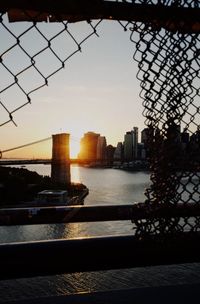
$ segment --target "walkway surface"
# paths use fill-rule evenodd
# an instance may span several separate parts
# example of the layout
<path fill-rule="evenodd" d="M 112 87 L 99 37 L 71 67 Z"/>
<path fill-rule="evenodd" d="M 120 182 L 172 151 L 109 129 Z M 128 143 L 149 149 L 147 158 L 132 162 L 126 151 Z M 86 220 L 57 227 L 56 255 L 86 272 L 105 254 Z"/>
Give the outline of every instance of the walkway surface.
<path fill-rule="evenodd" d="M 95 303 L 102 304 L 127 304 L 131 303 L 142 304 L 159 304 L 183 304 L 185 303 L 192 304 L 200 302 L 200 263 L 187 263 L 189 264 L 169 265 L 159 266 L 107 271 L 67 274 L 56 276 L 40 277 L 25 279 L 10 280 L 0 281 L 0 303 L 13 304 L 75 304 L 84 303 L 91 304 Z"/>
<path fill-rule="evenodd" d="M 170 304 L 199 303 L 200 288 L 200 284 L 192 285 L 179 285 L 175 286 L 155 287 L 132 289 L 113 291 L 89 293 L 73 295 L 65 296 L 52 297 L 42 298 L 38 298 L 34 300 L 29 300 L 13 302 L 7 302 L 7 304 L 19 304 L 17 303 L 24 304 L 77 304 L 90 303 L 107 304 L 105 303 L 114 304 L 128 304 L 137 303 L 144 304 L 148 303 L 159 304 Z"/>

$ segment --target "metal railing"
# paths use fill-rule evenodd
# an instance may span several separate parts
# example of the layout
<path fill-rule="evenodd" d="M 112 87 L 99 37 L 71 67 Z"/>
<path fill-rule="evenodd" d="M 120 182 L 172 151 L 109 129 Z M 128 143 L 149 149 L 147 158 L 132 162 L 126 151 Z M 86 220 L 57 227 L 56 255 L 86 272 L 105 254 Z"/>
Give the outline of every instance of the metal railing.
<path fill-rule="evenodd" d="M 156 206 L 152 205 L 150 209 L 146 203 L 136 203 L 132 204 L 110 205 L 81 206 L 83 205 L 71 206 L 39 207 L 28 207 L 22 208 L 18 207 L 14 208 L 8 208 L 0 209 L 0 226 L 21 225 L 49 224 L 60 223 L 88 222 L 109 221 L 119 221 L 130 220 L 134 223 L 140 220 L 153 219 L 168 219 L 175 218 L 180 220 L 185 217 L 193 217 L 200 216 L 200 205 L 192 203 L 185 205 L 181 204 L 169 207 L 160 205 Z"/>
<path fill-rule="evenodd" d="M 73 272 L 92 271 L 157 265 L 185 263 L 192 262 L 200 262 L 200 232 L 185 231 L 172 233 L 159 234 L 131 235 L 92 237 L 63 240 L 53 240 L 28 242 L 18 243 L 0 244 L 0 279 L 10 279 L 24 277 L 40 276 L 60 274 Z M 12 208 L 0 210 L 0 225 L 17 225 L 22 224 L 27 225 L 60 223 L 109 221 L 132 220 L 135 224 L 138 220 L 149 219 L 168 220 L 168 219 L 187 216 L 195 216 L 200 215 L 200 207 L 196 205 L 185 206 L 181 205 L 171 209 L 161 207 L 150 211 L 143 203 L 139 204 L 100 206 L 69 206 L 30 208 Z"/>
<path fill-rule="evenodd" d="M 196 262 L 200 262 L 200 234 L 192 235 L 189 233 L 182 236 L 180 233 L 175 236 L 169 235 L 165 237 L 165 240 L 161 241 L 159 236 L 150 237 L 142 239 L 132 236 L 117 236 L 62 240 L 53 240 L 18 243 L 0 244 L 0 264 L 1 270 L 0 275 L 0 279 L 9 279 L 27 277 L 51 275 L 61 274 L 74 272 L 93 271 L 149 266 L 173 264 Z"/>

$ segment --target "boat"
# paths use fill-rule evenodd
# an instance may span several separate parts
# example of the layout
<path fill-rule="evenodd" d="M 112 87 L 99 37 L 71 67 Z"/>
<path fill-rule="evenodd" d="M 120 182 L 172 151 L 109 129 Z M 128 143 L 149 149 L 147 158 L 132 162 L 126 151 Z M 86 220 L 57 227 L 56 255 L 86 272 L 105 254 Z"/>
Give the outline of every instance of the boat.
<path fill-rule="evenodd" d="M 74 188 L 72 187 L 71 191 L 63 190 L 57 190 L 53 189 L 45 190 L 39 192 L 36 199 L 34 203 L 37 206 L 43 206 L 72 205 L 80 205 L 84 204 L 84 200 L 87 195 L 88 195 L 89 191 L 87 187 L 80 187 L 80 190 L 79 188 L 77 184 L 76 183 L 76 188 L 72 189 Z M 82 186 L 84 185 L 80 184 L 78 184 Z"/>

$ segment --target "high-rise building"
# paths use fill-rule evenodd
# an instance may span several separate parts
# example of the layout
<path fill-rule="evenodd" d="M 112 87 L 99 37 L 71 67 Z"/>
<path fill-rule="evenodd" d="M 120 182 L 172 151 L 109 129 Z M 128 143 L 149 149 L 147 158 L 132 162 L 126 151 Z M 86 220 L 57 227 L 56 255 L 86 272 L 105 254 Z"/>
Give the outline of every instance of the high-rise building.
<path fill-rule="evenodd" d="M 83 160 L 94 161 L 97 159 L 97 145 L 98 139 L 100 136 L 101 135 L 93 132 L 86 132 L 81 140 L 80 145 L 80 149 L 79 158 Z"/>
<path fill-rule="evenodd" d="M 148 141 L 149 135 L 149 128 L 144 128 L 141 132 L 141 143 L 142 143 L 146 146 Z"/>
<path fill-rule="evenodd" d="M 155 133 L 156 133 L 152 127 L 147 127 L 149 128 L 144 128 L 141 132 L 141 142 L 144 146 L 143 149 L 144 151 L 142 153 L 144 157 L 144 159 L 148 158 L 149 156 L 149 152 L 151 148 L 151 145 L 155 138 Z"/>
<path fill-rule="evenodd" d="M 127 132 L 126 133 L 124 137 L 124 160 L 129 162 L 130 161 L 137 159 L 137 157 L 138 151 L 137 153 L 138 145 L 138 129 L 139 128 L 135 127 L 131 131 Z"/>
<path fill-rule="evenodd" d="M 133 137 L 131 132 L 126 132 L 125 136 L 124 137 L 124 160 L 127 161 L 132 161 L 133 159 Z"/>
<path fill-rule="evenodd" d="M 123 146 L 122 142 L 118 142 L 117 146 L 114 152 L 113 159 L 116 161 L 120 161 L 120 163 L 123 159 Z"/>
<path fill-rule="evenodd" d="M 113 164 L 114 154 L 116 148 L 111 145 L 108 145 L 106 148 L 106 156 L 107 164 L 111 165 Z"/>
<path fill-rule="evenodd" d="M 104 161 L 106 158 L 106 149 L 107 143 L 106 145 L 106 140 L 105 136 L 99 136 L 97 142 L 97 160 L 102 161 Z"/>
<path fill-rule="evenodd" d="M 146 158 L 146 150 L 144 144 L 145 143 L 138 143 L 138 152 L 137 159 L 141 160 L 145 160 Z"/>
<path fill-rule="evenodd" d="M 171 141 L 171 143 L 178 144 L 182 143 L 181 142 L 181 129 L 180 125 L 174 124 L 176 123 L 173 123 L 169 125 L 166 133 L 167 140 Z"/>
<path fill-rule="evenodd" d="M 133 130 L 130 132 L 132 132 L 133 140 L 133 159 L 137 159 L 138 155 L 138 127 L 133 127 Z"/>

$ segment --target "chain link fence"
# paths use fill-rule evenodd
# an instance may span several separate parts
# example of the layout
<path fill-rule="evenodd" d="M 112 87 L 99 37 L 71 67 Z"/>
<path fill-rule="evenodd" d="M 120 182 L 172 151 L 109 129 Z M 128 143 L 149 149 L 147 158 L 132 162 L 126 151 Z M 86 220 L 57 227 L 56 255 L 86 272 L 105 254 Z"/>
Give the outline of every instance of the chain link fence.
<path fill-rule="evenodd" d="M 140 96 L 143 101 L 144 110 L 143 114 L 146 119 L 147 147 L 148 147 L 150 164 L 152 185 L 146 191 L 146 204 L 151 208 L 158 208 L 158 206 L 162 206 L 170 208 L 176 208 L 177 204 L 182 204 L 186 207 L 192 204 L 198 205 L 200 197 L 200 125 L 199 82 L 200 54 L 199 50 L 200 44 L 200 35 L 196 33 L 183 33 L 176 31 L 171 31 L 148 24 L 139 24 L 133 23 L 131 28 L 132 32 L 130 38 L 135 45 L 134 59 L 138 62 L 138 66 L 139 70 L 137 76 L 140 82 L 141 89 Z M 147 233 L 173 233 L 187 231 L 199 231 L 200 216 L 191 217 L 186 216 L 184 217 L 173 217 L 162 219 L 156 219 L 144 220 L 136 223 L 137 225 L 136 233 L 140 234 Z M 157 4 L 174 5 L 185 7 L 200 7 L 199 1 L 182 1 L 157 1 Z M 145 1 L 149 3 L 155 3 L 155 1 Z M 128 29 L 126 24 L 123 29 Z"/>
<path fill-rule="evenodd" d="M 171 209 L 181 204 L 186 208 L 191 205 L 198 206 L 200 198 L 200 108 L 199 104 L 200 48 L 200 34 L 199 24 L 195 23 L 189 28 L 190 21 L 177 24 L 173 15 L 171 19 L 165 21 L 165 26 L 153 18 L 148 21 L 141 22 L 132 20 L 128 16 L 126 21 L 117 20 L 124 30 L 130 32 L 130 38 L 134 46 L 133 58 L 138 62 L 138 69 L 137 78 L 140 82 L 141 90 L 140 95 L 144 108 L 143 114 L 145 118 L 147 142 L 146 147 L 150 164 L 152 185 L 146 191 L 146 197 L 145 208 L 155 209 L 163 206 Z M 89 20 L 85 21 L 81 33 L 74 32 L 75 25 L 58 18 L 56 24 L 43 24 L 39 22 L 43 17 L 43 12 L 34 16 L 29 12 L 23 10 L 23 18 L 29 21 L 25 25 L 9 23 L 8 18 L 15 19 L 17 15 L 2 13 L 0 21 L 0 35 L 5 38 L 3 43 L 0 47 L 0 72 L 3 76 L 0 86 L 1 126 L 9 122 L 14 122 L 14 113 L 31 102 L 32 93 L 48 84 L 49 78 L 65 67 L 66 63 L 71 57 L 80 52 L 83 45 L 89 38 L 97 34 L 97 29 L 102 20 L 93 21 Z M 135 221 L 135 233 L 139 235 L 150 234 L 162 234 L 186 231 L 200 231 L 200 216 L 189 216 L 182 217 L 156 218 Z M 138 0 L 136 1 L 110 1 L 110 2 L 142 5 L 147 7 L 162 8 L 185 9 L 199 11 L 200 7 L 199 0 Z M 36 41 L 34 49 L 30 49 L 29 44 L 30 39 Z M 63 46 L 62 50 L 57 48 L 57 39 L 60 39 Z M 11 96 L 16 95 L 16 102 L 12 103 Z M 44 64 L 46 56 L 51 64 Z M 82 36 L 83 28 L 87 34 Z"/>
<path fill-rule="evenodd" d="M 2 108 L 0 118 L 0 126 L 11 122 L 16 125 L 14 118 L 14 113 L 31 103 L 32 94 L 43 87 L 48 85 L 49 79 L 58 72 L 65 67 L 68 60 L 76 54 L 82 51 L 82 45 L 92 36 L 97 35 L 97 28 L 101 21 L 85 21 L 82 27 L 81 33 L 77 31 L 77 26 L 66 21 L 61 21 L 55 24 L 35 22 L 33 17 L 32 21 L 24 23 L 9 23 L 7 14 L 1 14 L 0 19 L 0 34 L 3 42 L 0 47 L 0 71 L 1 75 L 0 94 L 0 104 Z M 28 14 L 28 20 L 32 17 Z M 15 96 L 15 100 L 13 102 L 13 96 Z M 35 17 L 38 21 L 39 16 Z"/>

